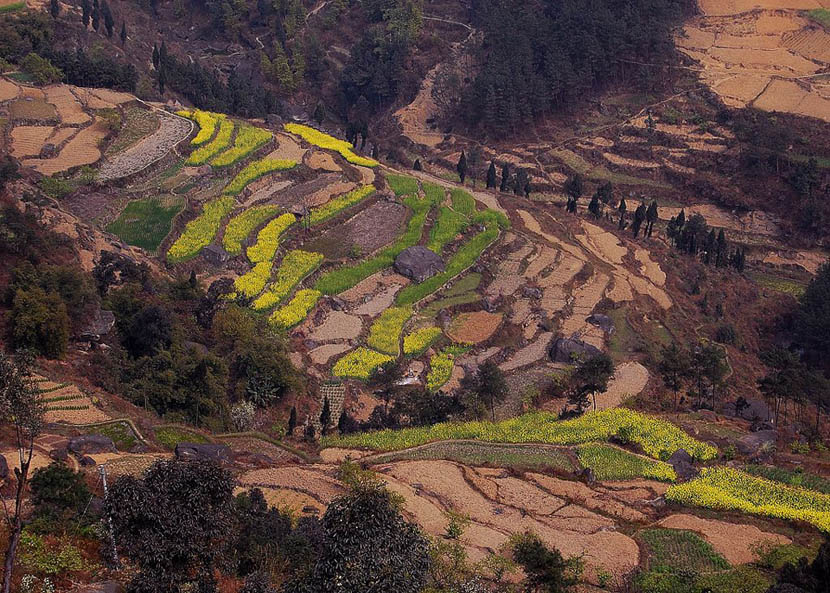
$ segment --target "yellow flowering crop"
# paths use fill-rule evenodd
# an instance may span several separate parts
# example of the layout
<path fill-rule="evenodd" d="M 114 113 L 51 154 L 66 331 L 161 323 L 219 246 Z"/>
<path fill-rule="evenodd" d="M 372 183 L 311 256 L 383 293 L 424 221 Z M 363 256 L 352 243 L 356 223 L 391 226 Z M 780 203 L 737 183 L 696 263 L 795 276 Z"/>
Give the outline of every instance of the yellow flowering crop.
<path fill-rule="evenodd" d="M 260 311 L 272 308 L 281 302 L 294 288 L 301 280 L 316 269 L 323 260 L 323 255 L 319 253 L 308 252 L 300 250 L 292 250 L 285 255 L 277 272 L 276 279 L 260 297 L 254 301 L 252 305 L 254 309 Z"/>
<path fill-rule="evenodd" d="M 217 232 L 222 219 L 234 209 L 235 201 L 229 197 L 222 197 L 204 205 L 202 214 L 187 224 L 182 234 L 173 244 L 168 251 L 167 258 L 170 263 L 177 263 L 195 257 L 205 247 L 210 244 Z"/>
<path fill-rule="evenodd" d="M 269 261 L 257 263 L 252 270 L 245 274 L 236 278 L 234 282 L 234 287 L 238 293 L 248 298 L 256 296 L 262 292 L 270 276 L 272 267 L 272 263 Z"/>
<path fill-rule="evenodd" d="M 427 389 L 431 392 L 435 392 L 448 382 L 450 378 L 454 364 L 454 356 L 449 352 L 443 351 L 430 357 L 430 369 L 427 374 Z"/>
<path fill-rule="evenodd" d="M 404 337 L 403 345 L 404 355 L 411 357 L 420 355 L 435 342 L 442 333 L 441 329 L 437 327 L 426 327 L 412 332 Z"/>
<path fill-rule="evenodd" d="M 247 256 L 252 263 L 257 263 L 272 260 L 279 245 L 281 237 L 288 228 L 295 223 L 296 217 L 292 214 L 286 213 L 270 221 L 257 235 L 256 243 L 247 249 Z"/>
<path fill-rule="evenodd" d="M 209 163 L 215 167 L 221 167 L 233 165 L 239 162 L 250 154 L 263 146 L 274 137 L 270 131 L 264 129 L 255 127 L 248 124 L 241 124 L 238 128 L 237 134 L 233 146 L 212 159 Z"/>
<path fill-rule="evenodd" d="M 215 137 L 208 143 L 200 147 L 193 151 L 185 162 L 188 165 L 201 165 L 205 163 L 221 151 L 228 147 L 233 134 L 234 126 L 233 121 L 223 117 L 218 121 L 219 129 Z"/>
<path fill-rule="evenodd" d="M 321 294 L 319 291 L 308 289 L 298 291 L 294 297 L 288 304 L 271 314 L 269 321 L 276 326 L 288 329 L 298 324 L 303 321 L 316 304 Z"/>
<path fill-rule="evenodd" d="M 364 347 L 360 347 L 344 356 L 336 362 L 332 370 L 334 376 L 343 377 L 349 377 L 364 380 L 368 380 L 375 371 L 381 366 L 395 359 L 392 356 L 386 355 Z"/>
<path fill-rule="evenodd" d="M 298 135 L 310 144 L 317 146 L 324 149 L 336 151 L 350 163 L 368 167 L 374 167 L 378 164 L 375 160 L 360 156 L 353 152 L 353 146 L 349 143 L 319 131 L 308 126 L 294 123 L 287 123 L 284 127 L 289 132 Z"/>
<path fill-rule="evenodd" d="M 269 159 L 265 158 L 251 163 L 240 171 L 223 190 L 224 195 L 237 195 L 242 192 L 249 183 L 266 175 L 272 172 L 288 170 L 293 168 L 298 164 L 292 160 L 274 159 Z"/>
<path fill-rule="evenodd" d="M 215 132 L 217 123 L 226 116 L 197 109 L 196 109 L 192 111 L 178 111 L 177 114 L 192 120 L 196 122 L 199 127 L 199 131 L 195 137 L 191 140 L 191 145 L 198 146 L 203 144 L 212 138 Z"/>
<path fill-rule="evenodd" d="M 355 189 L 347 193 L 333 199 L 321 206 L 311 210 L 309 224 L 314 225 L 327 221 L 338 214 L 342 211 L 358 203 L 373 194 L 376 189 L 373 185 L 367 185 Z"/>
<path fill-rule="evenodd" d="M 412 307 L 391 307 L 383 312 L 376 321 L 372 324 L 367 342 L 369 346 L 382 353 L 397 356 L 400 354 L 400 338 L 404 324 L 408 321 L 412 314 Z"/>
<path fill-rule="evenodd" d="M 242 247 L 241 243 L 250 235 L 253 230 L 270 218 L 276 215 L 279 210 L 278 206 L 270 205 L 264 206 L 252 207 L 237 215 L 231 219 L 225 229 L 223 240 L 223 246 L 227 252 L 233 255 L 237 255 L 241 253 Z"/>

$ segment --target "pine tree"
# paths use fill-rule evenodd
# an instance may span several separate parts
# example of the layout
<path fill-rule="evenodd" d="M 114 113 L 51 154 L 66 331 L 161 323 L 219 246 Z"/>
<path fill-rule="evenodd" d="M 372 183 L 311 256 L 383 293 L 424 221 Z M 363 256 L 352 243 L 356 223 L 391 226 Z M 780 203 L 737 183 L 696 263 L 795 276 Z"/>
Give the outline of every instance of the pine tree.
<path fill-rule="evenodd" d="M 704 244 L 704 250 L 703 259 L 704 263 L 708 265 L 708 264 L 712 263 L 714 258 L 717 240 L 717 237 L 714 228 L 709 231 L 709 233 Z"/>
<path fill-rule="evenodd" d="M 510 173 L 509 166 L 506 162 L 502 168 L 501 180 L 500 187 L 500 192 L 506 192 L 508 188 L 510 177 Z"/>
<path fill-rule="evenodd" d="M 164 68 L 168 61 L 168 50 L 166 45 L 166 41 L 162 41 L 162 43 L 159 52 L 159 63 L 161 68 Z"/>
<path fill-rule="evenodd" d="M 92 26 L 93 30 L 98 31 L 100 26 L 100 19 L 101 13 L 99 4 L 98 0 L 93 0 L 93 5 L 91 19 Z"/>
<path fill-rule="evenodd" d="M 420 159 L 416 158 L 413 165 L 413 170 L 418 171 L 422 171 L 422 167 Z"/>
<path fill-rule="evenodd" d="M 331 409 L 329 400 L 327 395 L 324 399 L 324 403 L 320 417 L 320 422 L 322 429 L 322 434 L 326 435 L 328 431 L 328 428 L 331 422 Z"/>
<path fill-rule="evenodd" d="M 602 203 L 600 202 L 598 192 L 594 194 L 588 208 L 589 212 L 594 215 L 595 218 L 599 219 L 602 214 Z"/>
<path fill-rule="evenodd" d="M 372 157 L 375 161 L 379 159 L 379 149 L 377 144 L 374 144 L 372 150 Z"/>
<path fill-rule="evenodd" d="M 120 34 L 121 43 L 122 47 L 124 47 L 126 43 L 127 39 L 127 35 L 126 24 L 125 22 L 122 22 L 122 26 Z"/>
<path fill-rule="evenodd" d="M 313 114 L 313 117 L 319 126 L 322 124 L 326 117 L 326 112 L 325 107 L 322 101 L 318 101 Z"/>
<path fill-rule="evenodd" d="M 726 265 L 728 247 L 726 237 L 723 229 L 720 229 L 716 243 L 716 262 L 715 260 L 716 267 L 722 267 Z"/>
<path fill-rule="evenodd" d="M 90 20 L 92 9 L 89 0 L 82 0 L 82 22 L 85 28 L 89 28 Z"/>
<path fill-rule="evenodd" d="M 496 188 L 496 181 L 497 175 L 495 163 L 491 161 L 487 174 L 486 181 L 486 189 Z"/>
<path fill-rule="evenodd" d="M 152 57 L 152 62 L 155 69 L 158 70 L 159 68 L 160 60 L 160 56 L 158 48 L 158 47 L 154 42 Z"/>
<path fill-rule="evenodd" d="M 57 19 L 61 9 L 60 5 L 58 0 L 50 0 L 50 13 L 53 19 Z"/>
<path fill-rule="evenodd" d="M 166 68 L 163 66 L 161 66 L 158 71 L 158 79 L 159 91 L 163 96 L 166 83 Z"/>
<path fill-rule="evenodd" d="M 297 424 L 297 414 L 296 407 L 292 406 L 290 413 L 288 424 L 288 434 L 293 435 L 295 429 Z"/>
<path fill-rule="evenodd" d="M 634 218 L 632 225 L 632 231 L 635 238 L 637 238 L 642 225 L 645 220 L 646 216 L 646 207 L 642 202 L 635 211 Z"/>
<path fill-rule="evenodd" d="M 613 187 L 611 182 L 608 181 L 598 187 L 596 191 L 596 194 L 599 200 L 604 204 L 609 205 L 613 205 Z"/>
<path fill-rule="evenodd" d="M 104 18 L 104 22 L 106 31 L 107 38 L 112 38 L 114 30 L 114 19 L 108 3 L 104 0 L 101 6 L 101 11 Z"/>
<path fill-rule="evenodd" d="M 627 206 L 624 198 L 621 198 L 620 203 L 618 207 L 619 217 L 619 229 L 621 230 L 625 228 L 625 215 L 626 217 Z"/>
<path fill-rule="evenodd" d="M 464 151 L 462 150 L 459 160 L 457 164 L 457 171 L 460 178 L 461 184 L 463 184 L 466 176 L 467 170 L 467 161 L 466 156 Z"/>
<path fill-rule="evenodd" d="M 650 238 L 652 235 L 654 223 L 658 220 L 658 208 L 656 200 L 653 200 L 648 209 L 646 213 L 646 223 L 647 221 L 646 235 Z"/>
<path fill-rule="evenodd" d="M 568 195 L 577 201 L 583 195 L 583 183 L 582 176 L 577 173 L 568 179 L 565 183 L 564 188 L 567 195 Z"/>
<path fill-rule="evenodd" d="M 524 194 L 526 199 L 529 199 L 532 188 L 529 175 L 528 176 L 524 186 Z"/>

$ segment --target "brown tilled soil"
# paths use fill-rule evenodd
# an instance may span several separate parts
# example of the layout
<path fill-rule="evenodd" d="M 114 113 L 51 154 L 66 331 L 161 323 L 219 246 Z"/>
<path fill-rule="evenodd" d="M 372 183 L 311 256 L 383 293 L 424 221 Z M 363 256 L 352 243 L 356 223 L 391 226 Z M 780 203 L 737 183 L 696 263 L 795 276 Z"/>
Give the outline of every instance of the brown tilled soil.
<path fill-rule="evenodd" d="M 447 331 L 448 336 L 455 342 L 471 344 L 477 344 L 487 341 L 498 329 L 501 324 L 503 317 L 502 313 L 491 313 L 484 311 L 464 313 L 457 316 L 452 322 Z"/>

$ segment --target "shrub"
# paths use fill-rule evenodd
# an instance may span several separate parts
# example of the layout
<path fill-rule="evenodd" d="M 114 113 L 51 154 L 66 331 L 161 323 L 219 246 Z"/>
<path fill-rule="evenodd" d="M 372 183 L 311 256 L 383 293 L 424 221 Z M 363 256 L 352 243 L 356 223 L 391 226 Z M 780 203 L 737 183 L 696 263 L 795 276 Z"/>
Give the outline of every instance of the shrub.
<path fill-rule="evenodd" d="M 298 250 L 293 250 L 286 254 L 279 267 L 275 281 L 269 285 L 268 290 L 257 299 L 253 304 L 254 309 L 260 311 L 272 308 L 281 302 L 294 288 L 300 281 L 315 270 L 323 260 L 323 254 Z"/>
<path fill-rule="evenodd" d="M 251 429 L 254 419 L 256 410 L 254 404 L 249 401 L 243 401 L 234 405 L 231 409 L 231 419 L 234 426 L 237 431 L 246 431 Z"/>
<path fill-rule="evenodd" d="M 283 233 L 297 220 L 293 214 L 286 213 L 270 221 L 257 235 L 257 239 L 255 244 L 247 249 L 247 256 L 252 263 L 257 263 L 267 261 L 271 261 L 274 257 Z"/>
<path fill-rule="evenodd" d="M 68 573 L 83 570 L 84 564 L 80 550 L 65 539 L 49 543 L 41 536 L 24 531 L 20 540 L 20 560 L 28 569 L 43 574 L 64 576 Z"/>
<path fill-rule="evenodd" d="M 559 445 L 573 445 L 606 441 L 623 430 L 627 431 L 632 441 L 640 446 L 649 456 L 665 460 L 681 447 L 701 462 L 713 459 L 718 455 L 715 448 L 688 435 L 679 428 L 666 421 L 623 408 L 615 408 L 596 412 L 589 412 L 575 419 L 560 421 L 555 413 L 535 412 L 501 422 L 487 422 L 441 423 L 426 427 L 409 428 L 397 431 L 386 430 L 349 436 L 331 440 L 343 446 L 363 447 L 380 450 L 398 450 L 438 440 L 459 439 L 474 439 L 491 442 L 518 443 L 545 443 Z"/>
<path fill-rule="evenodd" d="M 280 171 L 289 170 L 296 167 L 297 163 L 289 160 L 275 159 L 269 159 L 265 158 L 254 162 L 248 165 L 239 172 L 223 190 L 223 194 L 228 195 L 237 195 L 242 192 L 249 183 L 266 175 L 275 171 Z"/>
<path fill-rule="evenodd" d="M 726 467 L 703 468 L 701 475 L 697 479 L 671 487 L 666 494 L 667 500 L 683 504 L 723 510 L 737 510 L 749 513 L 791 520 L 799 520 L 809 522 L 823 531 L 830 532 L 830 495 L 785 485 L 754 476 L 738 470 Z"/>
<path fill-rule="evenodd" d="M 397 356 L 400 354 L 400 338 L 404 325 L 412 315 L 412 307 L 391 307 L 383 312 L 376 321 L 372 324 L 367 342 L 368 346 L 382 353 Z"/>
<path fill-rule="evenodd" d="M 222 197 L 204 205 L 202 214 L 187 224 L 183 233 L 173 244 L 168 251 L 167 258 L 169 263 L 178 263 L 197 256 L 203 248 L 211 243 L 217 232 L 222 219 L 234 209 L 235 201 L 229 197 Z"/>
<path fill-rule="evenodd" d="M 263 290 L 271 274 L 272 262 L 268 261 L 255 264 L 252 270 L 245 274 L 234 279 L 234 287 L 237 292 L 248 298 L 251 298 L 260 294 Z"/>
<path fill-rule="evenodd" d="M 267 130 L 246 124 L 241 124 L 238 128 L 237 134 L 232 147 L 226 150 L 211 160 L 210 164 L 215 167 L 222 167 L 234 165 L 242 160 L 255 151 L 262 147 L 273 138 L 273 134 Z"/>
<path fill-rule="evenodd" d="M 65 353 L 68 343 L 70 328 L 70 320 L 66 305 L 57 293 L 47 293 L 37 285 L 26 290 L 18 289 L 14 294 L 10 318 L 14 347 L 20 349 L 31 349 L 44 356 L 51 358 L 59 358 Z"/>
<path fill-rule="evenodd" d="M 299 291 L 289 303 L 276 311 L 269 317 L 269 321 L 276 326 L 289 329 L 303 321 L 316 304 L 321 295 L 320 291 L 306 289 Z"/>
<path fill-rule="evenodd" d="M 223 117 L 218 121 L 219 129 L 214 138 L 208 143 L 194 150 L 185 162 L 188 165 L 201 165 L 205 163 L 221 151 L 227 148 L 233 135 L 234 125 L 233 121 Z"/>
<path fill-rule="evenodd" d="M 430 369 L 427 375 L 427 389 L 432 392 L 436 391 L 449 381 L 454 364 L 454 356 L 449 352 L 443 351 L 432 356 L 430 360 Z"/>
<path fill-rule="evenodd" d="M 361 347 L 347 354 L 337 361 L 333 367 L 332 372 L 335 376 L 353 378 L 363 380 L 368 380 L 375 371 L 382 366 L 394 360 L 392 356 L 386 355 L 364 347 Z"/>
<path fill-rule="evenodd" d="M 601 480 L 624 480 L 642 477 L 668 482 L 675 482 L 677 477 L 672 466 L 664 462 L 648 459 L 608 445 L 591 444 L 580 446 L 577 450 L 577 455 L 582 465 L 593 470 L 597 478 Z"/>
<path fill-rule="evenodd" d="M 32 76 L 35 81 L 39 84 L 44 85 L 58 82 L 63 79 L 63 72 L 52 64 L 48 59 L 42 57 L 35 53 L 31 52 L 21 61 L 20 65 L 22 70 Z"/>
<path fill-rule="evenodd" d="M 325 204 L 317 208 L 312 209 L 309 215 L 309 224 L 313 226 L 324 222 L 334 217 L 344 210 L 355 205 L 361 201 L 374 193 L 376 188 L 372 185 L 367 185 L 355 189 L 331 200 Z"/>
<path fill-rule="evenodd" d="M 249 208 L 231 219 L 226 226 L 223 238 L 223 245 L 226 251 L 233 255 L 237 255 L 241 253 L 242 247 L 241 243 L 248 237 L 253 230 L 270 218 L 276 215 L 279 210 L 278 206 L 270 205 Z"/>
<path fill-rule="evenodd" d="M 353 146 L 347 142 L 333 137 L 308 126 L 293 123 L 289 123 L 284 126 L 287 131 L 299 136 L 309 143 L 324 149 L 336 151 L 350 163 L 363 166 L 374 167 L 378 164 L 376 161 L 357 155 L 353 152 Z"/>
<path fill-rule="evenodd" d="M 405 356 L 414 357 L 418 356 L 428 349 L 442 334 L 441 328 L 436 327 L 427 327 L 416 330 L 404 337 L 403 348 Z"/>

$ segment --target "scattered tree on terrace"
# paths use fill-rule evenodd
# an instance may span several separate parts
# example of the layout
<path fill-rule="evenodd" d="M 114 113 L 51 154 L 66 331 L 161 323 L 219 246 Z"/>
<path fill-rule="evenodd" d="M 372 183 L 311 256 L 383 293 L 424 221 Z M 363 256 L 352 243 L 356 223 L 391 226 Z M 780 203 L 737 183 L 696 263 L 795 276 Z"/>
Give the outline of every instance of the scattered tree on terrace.
<path fill-rule="evenodd" d="M 635 211 L 634 218 L 632 224 L 632 231 L 636 239 L 642 226 L 645 221 L 646 217 L 646 206 L 641 202 Z"/>
<path fill-rule="evenodd" d="M 53 462 L 48 466 L 35 471 L 31 480 L 31 498 L 35 517 L 44 519 L 60 524 L 65 524 L 68 519 L 76 517 L 90 501 L 91 494 L 85 482 L 83 473 L 76 472 L 62 462 Z"/>
<path fill-rule="evenodd" d="M 50 0 L 50 13 L 53 19 L 57 19 L 60 13 L 61 8 L 58 0 Z"/>
<path fill-rule="evenodd" d="M 711 398 L 711 409 L 715 408 L 718 391 L 724 387 L 729 367 L 724 349 L 713 343 L 700 343 L 693 350 L 691 356 L 691 367 L 697 387 L 698 406 L 702 405 L 704 394 L 708 391 Z"/>
<path fill-rule="evenodd" d="M 162 64 L 158 70 L 158 80 L 159 94 L 164 95 L 165 88 L 167 80 L 167 73 L 166 75 L 167 68 L 162 61 L 160 64 Z"/>
<path fill-rule="evenodd" d="M 25 352 L 11 358 L 0 351 L 0 417 L 3 423 L 12 426 L 18 463 L 13 469 L 16 482 L 14 501 L 14 506 L 10 509 L 7 504 L 3 504 L 8 536 L 4 565 L 3 593 L 10 593 L 14 566 L 19 542 L 24 527 L 23 506 L 29 479 L 29 472 L 33 455 L 34 441 L 40 434 L 43 426 L 45 409 L 41 400 L 38 396 L 37 388 L 31 377 L 32 372 L 33 357 Z"/>
<path fill-rule="evenodd" d="M 497 173 L 495 164 L 492 160 L 488 169 L 486 181 L 486 189 L 496 188 Z"/>
<path fill-rule="evenodd" d="M 112 38 L 114 29 L 114 19 L 109 5 L 107 1 L 103 0 L 101 7 L 101 10 L 104 21 L 106 32 L 108 38 Z"/>
<path fill-rule="evenodd" d="M 598 193 L 595 193 L 588 207 L 589 212 L 597 219 L 601 218 L 602 214 L 603 205 L 599 199 Z"/>
<path fill-rule="evenodd" d="M 717 238 L 714 228 L 711 228 L 706 238 L 703 248 L 703 262 L 708 265 L 714 261 Z"/>
<path fill-rule="evenodd" d="M 322 101 L 318 101 L 314 111 L 313 117 L 316 122 L 320 125 L 322 124 L 326 117 L 326 112 L 325 107 Z"/>
<path fill-rule="evenodd" d="M 158 70 L 160 62 L 160 55 L 159 50 L 157 44 L 154 43 L 152 57 L 152 62 L 155 69 Z"/>
<path fill-rule="evenodd" d="M 806 389 L 805 380 L 807 373 L 807 368 L 799 359 L 797 355 L 785 349 L 776 347 L 761 353 L 760 358 L 769 370 L 765 376 L 758 380 L 759 389 L 767 400 L 772 411 L 775 424 L 778 425 L 780 413 L 788 400 L 801 400 Z"/>
<path fill-rule="evenodd" d="M 646 213 L 646 219 L 647 225 L 645 233 L 646 237 L 651 237 L 652 235 L 654 225 L 658 219 L 658 208 L 656 200 L 653 200 L 651 204 L 650 204 Z"/>
<path fill-rule="evenodd" d="M 510 176 L 510 171 L 509 166 L 506 162 L 502 168 L 501 177 L 501 181 L 499 190 L 502 192 L 506 192 L 508 188 L 511 175 Z"/>
<path fill-rule="evenodd" d="M 525 193 L 525 189 L 529 184 L 529 179 L 527 171 L 521 167 L 517 170 L 514 188 L 514 195 L 522 195 Z"/>
<path fill-rule="evenodd" d="M 413 170 L 418 171 L 422 171 L 422 165 L 420 159 L 416 158 L 415 162 L 413 164 Z"/>
<path fill-rule="evenodd" d="M 464 151 L 462 150 L 459 160 L 456 166 L 457 172 L 459 176 L 460 180 L 463 185 L 467 171 L 467 159 Z"/>
<path fill-rule="evenodd" d="M 606 181 L 606 182 L 598 186 L 595 194 L 602 203 L 606 205 L 612 206 L 614 203 L 613 190 L 613 186 L 610 181 Z"/>
<path fill-rule="evenodd" d="M 583 190 L 583 183 L 582 176 L 578 173 L 566 179 L 564 187 L 565 192 L 568 197 L 568 201 L 566 207 L 566 211 L 572 213 L 576 213 L 578 200 L 582 196 Z"/>
<path fill-rule="evenodd" d="M 379 160 L 379 148 L 377 144 L 373 144 L 372 149 L 371 155 L 374 160 Z"/>
<path fill-rule="evenodd" d="M 608 382 L 614 373 L 614 367 L 613 362 L 607 354 L 601 353 L 581 363 L 572 375 L 572 380 L 578 393 L 591 396 L 594 410 L 596 410 L 596 394 L 607 390 Z"/>
<path fill-rule="evenodd" d="M 51 358 L 60 358 L 65 353 L 70 333 L 70 320 L 66 305 L 56 292 L 45 292 L 40 286 L 34 286 L 29 289 L 19 289 L 14 292 L 11 312 L 9 316 L 11 324 L 11 333 L 14 346 L 20 349 L 31 349 L 39 354 Z"/>
<path fill-rule="evenodd" d="M 85 29 L 89 26 L 92 9 L 92 7 L 89 0 L 82 0 L 81 6 L 82 10 L 82 22 Z"/>
<path fill-rule="evenodd" d="M 658 366 L 664 385 L 674 393 L 674 408 L 677 409 L 678 401 L 678 393 L 691 374 L 691 362 L 688 353 L 674 342 L 672 344 L 663 347 L 661 351 L 661 356 Z"/>
<path fill-rule="evenodd" d="M 481 147 L 478 145 L 473 145 L 467 152 L 466 156 L 467 166 L 467 176 L 471 181 L 474 188 L 477 177 L 477 173 L 483 157 Z"/>
<path fill-rule="evenodd" d="M 799 345 L 805 349 L 805 361 L 814 366 L 827 370 L 830 366 L 827 354 L 830 350 L 830 260 L 822 265 L 799 299 L 799 304 L 794 316 L 793 325 L 794 334 Z"/>
<path fill-rule="evenodd" d="M 548 548 L 537 535 L 531 532 L 526 532 L 512 535 L 508 544 L 516 563 L 522 568 L 525 575 L 525 592 L 530 593 L 566 593 L 575 585 L 579 583 L 582 567 L 581 561 L 577 558 L 565 560 L 558 550 Z"/>
<path fill-rule="evenodd" d="M 232 501 L 232 510 L 234 527 L 225 543 L 227 549 L 223 555 L 233 558 L 236 574 L 247 576 L 267 569 L 269 565 L 282 550 L 292 531 L 292 524 L 290 514 L 281 512 L 277 507 L 269 507 L 260 488 L 254 488 L 249 491 L 238 494 Z"/>
<path fill-rule="evenodd" d="M 127 34 L 126 23 L 122 21 L 122 29 L 121 27 L 120 37 L 122 48 L 125 47 L 127 39 Z"/>
<path fill-rule="evenodd" d="M 288 434 L 292 436 L 297 425 L 297 411 L 295 406 L 292 406 L 289 417 L 288 426 Z"/>
<path fill-rule="evenodd" d="M 479 366 L 477 373 L 469 378 L 465 377 L 462 386 L 462 390 L 473 396 L 483 405 L 490 410 L 492 420 L 495 421 L 495 405 L 503 402 L 507 395 L 508 391 L 507 385 L 502 372 L 496 364 L 492 361 L 488 361 Z"/>
<path fill-rule="evenodd" d="M 324 399 L 323 407 L 319 418 L 321 426 L 322 434 L 325 436 L 328 432 L 328 428 L 331 422 L 331 409 L 329 400 L 327 395 Z"/>
<path fill-rule="evenodd" d="M 130 559 L 139 570 L 130 586 L 131 590 L 152 593 L 166 593 L 177 590 L 186 583 L 195 583 L 198 591 L 215 591 L 214 569 L 222 544 L 233 524 L 232 496 L 234 480 L 230 473 L 212 462 L 166 460 L 153 465 L 140 480 L 131 476 L 122 476 L 112 486 L 107 503 L 107 514 L 111 518 L 119 551 Z"/>
<path fill-rule="evenodd" d="M 621 231 L 626 227 L 626 216 L 627 206 L 624 197 L 622 197 L 618 206 L 619 220 L 618 227 Z"/>

